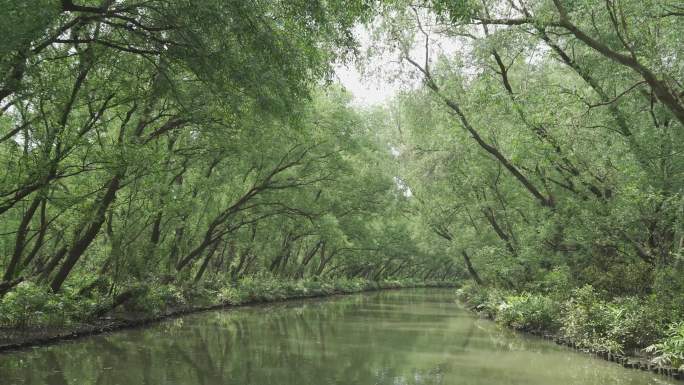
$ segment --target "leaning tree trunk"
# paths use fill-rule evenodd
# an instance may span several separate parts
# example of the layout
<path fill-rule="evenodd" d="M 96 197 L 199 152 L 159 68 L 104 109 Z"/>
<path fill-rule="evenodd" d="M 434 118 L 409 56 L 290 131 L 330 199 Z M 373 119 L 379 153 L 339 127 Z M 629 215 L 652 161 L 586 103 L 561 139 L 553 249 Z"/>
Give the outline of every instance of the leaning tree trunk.
<path fill-rule="evenodd" d="M 469 257 L 466 251 L 464 250 L 463 249 L 462 254 L 467 270 L 469 274 L 478 285 L 482 286 L 483 282 L 476 271 L 473 267 Z"/>
<path fill-rule="evenodd" d="M 107 183 L 107 191 L 97 204 L 96 214 L 94 219 L 90 222 L 85 231 L 79 235 L 71 247 L 66 254 L 66 259 L 60 269 L 51 282 L 50 287 L 53 292 L 58 292 L 69 274 L 77 262 L 98 234 L 105 220 L 105 215 L 107 210 L 116 197 L 116 192 L 120 189 L 121 175 L 117 174 Z"/>

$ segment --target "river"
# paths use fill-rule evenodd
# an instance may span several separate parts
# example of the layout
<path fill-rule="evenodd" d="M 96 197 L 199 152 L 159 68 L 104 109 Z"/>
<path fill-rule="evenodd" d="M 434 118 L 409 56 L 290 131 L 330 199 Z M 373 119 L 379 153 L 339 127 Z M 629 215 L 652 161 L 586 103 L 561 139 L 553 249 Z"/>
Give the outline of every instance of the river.
<path fill-rule="evenodd" d="M 265 385 L 453 385 L 571 385 L 614 385 L 677 384 L 671 380 L 646 372 L 624 369 L 618 365 L 576 352 L 541 339 L 504 330 L 489 321 L 480 319 L 456 304 L 453 289 L 416 289 L 377 292 L 315 300 L 292 301 L 278 304 L 200 313 L 166 321 L 147 328 L 122 331 L 9 354 L 0 355 L 0 384 L 101 385 L 167 384 L 192 385 L 242 384 Z"/>

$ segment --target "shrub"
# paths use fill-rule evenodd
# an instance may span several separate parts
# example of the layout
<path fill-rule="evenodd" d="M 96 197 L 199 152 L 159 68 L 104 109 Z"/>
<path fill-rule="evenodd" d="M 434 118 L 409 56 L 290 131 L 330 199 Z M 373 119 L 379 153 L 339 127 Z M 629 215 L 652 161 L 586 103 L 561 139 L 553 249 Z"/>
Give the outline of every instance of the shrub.
<path fill-rule="evenodd" d="M 497 322 L 519 330 L 532 331 L 556 331 L 559 327 L 560 306 L 553 299 L 540 295 L 525 293 L 515 296 L 507 296 L 499 306 L 496 318 Z"/>
<path fill-rule="evenodd" d="M 666 332 L 666 336 L 657 343 L 650 346 L 645 349 L 646 351 L 655 355 L 652 361 L 660 366 L 667 365 L 672 365 L 681 369 L 679 370 L 684 370 L 684 321 L 679 321 L 681 322 L 671 324 Z"/>
<path fill-rule="evenodd" d="M 361 279 L 339 279 L 334 282 L 336 292 L 347 293 L 351 293 L 358 292 L 364 290 L 367 286 L 367 282 Z"/>
<path fill-rule="evenodd" d="M 599 351 L 620 352 L 630 349 L 642 347 L 652 343 L 661 336 L 666 314 L 659 310 L 657 299 L 651 298 L 646 300 L 635 297 L 618 298 L 611 301 L 604 301 L 589 284 L 573 292 L 573 297 L 564 304 L 562 319 L 562 332 L 565 337 L 571 339 L 581 346 Z"/>
<path fill-rule="evenodd" d="M 558 266 L 551 271 L 544 274 L 536 290 L 546 294 L 555 299 L 566 299 L 572 288 L 572 282 L 570 270 L 567 266 Z"/>
<path fill-rule="evenodd" d="M 44 288 L 38 286 L 31 282 L 26 281 L 19 284 L 10 292 L 5 295 L 0 302 L 0 321 L 4 326 L 13 327 L 25 327 L 45 324 L 50 322 L 49 315 L 56 313 L 62 313 L 59 303 L 54 294 L 50 293 Z"/>
<path fill-rule="evenodd" d="M 225 304 L 238 305 L 244 302 L 246 296 L 244 292 L 235 287 L 231 286 L 228 286 L 221 288 L 218 294 L 217 298 L 219 302 Z"/>
<path fill-rule="evenodd" d="M 253 278 L 255 277 L 246 277 L 240 280 L 237 286 L 240 291 L 244 292 L 246 301 L 255 301 L 259 302 L 270 301 L 288 298 L 288 293 L 286 287 L 283 282 L 281 282 L 271 277 L 264 277 Z"/>
<path fill-rule="evenodd" d="M 156 284 L 151 286 L 141 288 L 138 295 L 135 296 L 129 301 L 124 304 L 124 308 L 128 311 L 146 313 L 158 315 L 164 313 L 168 308 L 182 306 L 187 304 L 186 297 L 180 288 L 171 284 L 164 284 L 158 285 Z"/>
<path fill-rule="evenodd" d="M 611 309 L 610 314 L 612 316 L 608 336 L 619 343 L 623 349 L 631 349 L 643 347 L 651 344 L 662 336 L 662 331 L 665 327 L 666 323 L 663 319 L 663 314 L 656 298 L 642 299 L 635 297 L 617 298 L 607 305 Z"/>
<path fill-rule="evenodd" d="M 598 295 L 591 285 L 585 285 L 584 287 L 574 290 L 572 298 L 564 304 L 562 320 L 563 325 L 561 329 L 563 336 L 572 340 L 582 347 L 588 348 L 599 351 L 622 352 L 622 346 L 616 341 L 608 338 L 608 333 L 611 328 L 611 324 L 616 315 L 617 310 L 607 305 Z"/>
<path fill-rule="evenodd" d="M 84 297 L 79 297 L 76 292 L 65 286 L 63 293 L 56 294 L 51 292 L 46 288 L 41 287 L 30 281 L 25 281 L 6 294 L 0 301 L 0 326 L 16 328 L 61 326 L 75 322 L 90 320 L 95 312 L 103 303 L 95 299 Z M 100 301 L 109 301 L 109 299 L 104 299 Z"/>
<path fill-rule="evenodd" d="M 457 290 L 456 293 L 458 298 L 469 307 L 473 309 L 477 309 L 477 307 L 487 302 L 489 296 L 489 292 L 481 286 L 477 285 L 470 284 L 466 284 Z"/>
<path fill-rule="evenodd" d="M 487 289 L 478 285 L 466 284 L 456 291 L 457 297 L 469 308 L 478 312 L 487 318 L 494 319 L 499 311 L 499 307 L 504 300 L 505 292 L 498 289 Z"/>

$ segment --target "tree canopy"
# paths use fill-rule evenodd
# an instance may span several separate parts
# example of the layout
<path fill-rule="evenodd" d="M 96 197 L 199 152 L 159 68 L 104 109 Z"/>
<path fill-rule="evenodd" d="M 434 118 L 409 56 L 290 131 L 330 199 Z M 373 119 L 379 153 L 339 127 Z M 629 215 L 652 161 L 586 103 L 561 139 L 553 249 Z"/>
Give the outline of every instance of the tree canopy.
<path fill-rule="evenodd" d="M 0 31 L 0 161 L 3 167 L 0 188 L 0 296 L 27 281 L 51 292 L 114 298 L 141 286 L 173 284 L 191 288 L 209 284 L 231 285 L 249 276 L 285 280 L 339 278 L 445 280 L 472 280 L 477 286 L 546 293 L 560 287 L 567 292 L 589 284 L 609 298 L 653 296 L 672 315 L 684 309 L 684 261 L 684 58 L 682 48 L 684 6 L 678 1 L 584 0 L 250 1 L 67 1 L 4 2 Z M 363 56 L 355 28 L 365 24 L 376 47 L 368 54 L 396 58 L 394 81 L 414 84 L 383 105 L 365 109 L 354 105 L 350 94 L 334 82 L 334 65 Z"/>

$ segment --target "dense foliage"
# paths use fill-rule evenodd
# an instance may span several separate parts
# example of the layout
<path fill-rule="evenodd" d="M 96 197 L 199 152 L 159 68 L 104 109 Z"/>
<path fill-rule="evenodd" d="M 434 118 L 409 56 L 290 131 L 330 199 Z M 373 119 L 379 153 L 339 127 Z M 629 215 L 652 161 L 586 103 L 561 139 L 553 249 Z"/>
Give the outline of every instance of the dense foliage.
<path fill-rule="evenodd" d="M 264 1 L 44 1 L 6 3 L 0 25 L 3 40 L 0 46 L 0 292 L 4 323 L 16 327 L 98 317 L 116 308 L 152 312 L 193 301 L 241 302 L 251 286 L 274 282 L 281 288 L 352 279 L 472 280 L 463 297 L 507 326 L 525 330 L 558 332 L 590 348 L 619 351 L 649 346 L 662 363 L 681 364 L 684 298 L 684 9 L 679 1 L 520 0 Z M 330 82 L 335 64 L 359 53 L 352 29 L 362 22 L 370 26 L 375 42 L 369 54 L 400 59 L 388 71 L 398 81 L 413 85 L 382 108 L 354 109 L 346 92 Z"/>
<path fill-rule="evenodd" d="M 422 253 L 412 240 L 410 220 L 402 215 L 406 199 L 393 181 L 391 156 L 361 111 L 351 109 L 349 95 L 329 82 L 334 62 L 350 56 L 357 48 L 350 28 L 370 17 L 373 7 L 365 2 L 257 1 L 223 1 L 11 2 L 3 6 L 0 75 L 0 160 L 3 169 L 0 185 L 0 293 L 5 324 L 13 326 L 51 324 L 63 319 L 92 318 L 120 306 L 160 311 L 171 298 L 198 300 L 193 292 L 230 290 L 246 279 L 291 281 L 296 280 L 361 278 L 378 281 L 390 277 L 446 278 L 452 272 L 438 269 L 440 259 Z"/>
<path fill-rule="evenodd" d="M 665 337 L 659 349 L 675 346 L 676 333 L 667 332 L 669 324 L 684 319 L 684 102 L 683 9 L 678 1 L 508 0 L 460 1 L 394 1 L 374 30 L 379 41 L 372 51 L 397 57 L 400 64 L 385 70 L 400 81 L 419 79 L 421 85 L 398 96 L 381 114 L 385 116 L 384 137 L 396 149 L 400 180 L 412 193 L 411 205 L 422 228 L 433 233 L 429 246 L 459 260 L 460 273 L 485 289 L 479 294 L 466 295 L 475 305 L 504 324 L 526 330 L 559 332 L 583 346 L 616 351 L 643 348 Z"/>

